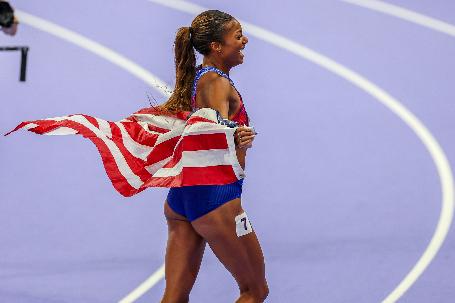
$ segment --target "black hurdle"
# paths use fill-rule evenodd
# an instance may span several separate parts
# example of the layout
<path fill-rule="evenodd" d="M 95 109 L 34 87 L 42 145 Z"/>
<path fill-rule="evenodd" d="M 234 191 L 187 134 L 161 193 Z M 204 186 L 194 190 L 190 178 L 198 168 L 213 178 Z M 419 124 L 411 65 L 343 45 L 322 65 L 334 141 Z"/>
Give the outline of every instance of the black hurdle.
<path fill-rule="evenodd" d="M 21 61 L 20 72 L 20 76 L 19 80 L 23 82 L 27 81 L 26 80 L 26 76 L 27 60 L 28 55 L 29 47 L 25 46 L 12 46 L 8 47 L 0 47 L 0 51 L 21 51 Z"/>

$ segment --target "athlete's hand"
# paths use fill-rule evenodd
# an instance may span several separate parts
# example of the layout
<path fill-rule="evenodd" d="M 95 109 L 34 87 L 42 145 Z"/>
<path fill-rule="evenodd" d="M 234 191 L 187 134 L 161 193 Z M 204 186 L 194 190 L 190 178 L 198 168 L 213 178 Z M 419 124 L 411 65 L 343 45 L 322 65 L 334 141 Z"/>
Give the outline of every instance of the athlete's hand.
<path fill-rule="evenodd" d="M 238 148 L 246 149 L 252 147 L 252 143 L 255 137 L 255 133 L 253 129 L 247 126 L 238 126 L 234 134 L 234 139 L 235 143 Z"/>

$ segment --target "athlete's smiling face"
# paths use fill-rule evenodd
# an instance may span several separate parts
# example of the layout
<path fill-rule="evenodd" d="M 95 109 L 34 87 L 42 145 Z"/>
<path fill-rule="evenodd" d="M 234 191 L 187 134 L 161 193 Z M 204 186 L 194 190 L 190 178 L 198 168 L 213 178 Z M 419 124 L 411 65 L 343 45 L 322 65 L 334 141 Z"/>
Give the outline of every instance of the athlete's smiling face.
<path fill-rule="evenodd" d="M 241 24 L 237 20 L 233 19 L 225 25 L 226 32 L 224 36 L 224 42 L 221 47 L 221 51 L 220 55 L 223 61 L 232 67 L 243 63 L 244 54 L 243 54 L 242 50 L 248 42 L 248 38 L 243 35 Z"/>

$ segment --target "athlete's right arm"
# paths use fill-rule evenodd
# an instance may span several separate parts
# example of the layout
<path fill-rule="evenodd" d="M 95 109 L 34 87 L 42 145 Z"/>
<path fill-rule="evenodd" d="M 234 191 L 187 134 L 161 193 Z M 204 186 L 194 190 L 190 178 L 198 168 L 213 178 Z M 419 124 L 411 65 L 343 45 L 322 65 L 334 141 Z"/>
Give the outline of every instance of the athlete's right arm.
<path fill-rule="evenodd" d="M 229 113 L 229 94 L 231 89 L 231 85 L 229 80 L 216 74 L 208 74 L 205 84 L 198 93 L 199 93 L 202 99 L 202 103 L 208 105 L 209 107 L 218 111 L 223 119 L 228 119 Z M 243 131 L 248 130 L 243 126 L 238 126 L 234 134 L 234 141 L 237 149 L 246 149 L 252 146 L 241 144 L 238 139 L 238 135 L 239 131 Z"/>
<path fill-rule="evenodd" d="M 229 95 L 231 87 L 229 80 L 225 78 L 218 75 L 212 74 L 199 93 L 203 104 L 207 104 L 209 107 L 218 111 L 223 119 L 228 119 L 229 111 Z"/>

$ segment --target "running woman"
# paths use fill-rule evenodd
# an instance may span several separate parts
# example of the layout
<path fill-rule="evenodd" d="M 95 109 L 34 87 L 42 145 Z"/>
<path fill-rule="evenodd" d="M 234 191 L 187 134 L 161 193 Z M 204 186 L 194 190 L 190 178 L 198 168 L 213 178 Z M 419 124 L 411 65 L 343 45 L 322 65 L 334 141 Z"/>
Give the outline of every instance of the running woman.
<path fill-rule="evenodd" d="M 198 274 L 207 242 L 214 253 L 234 278 L 238 285 L 240 294 L 235 303 L 262 303 L 268 295 L 269 291 L 265 275 L 264 257 L 257 237 L 241 204 L 243 178 L 233 183 L 222 185 L 199 185 L 170 188 L 164 206 L 164 212 L 168 226 L 168 237 L 165 260 L 165 271 L 166 287 L 161 303 L 173 303 L 188 302 L 190 293 Z M 244 56 L 242 50 L 248 42 L 248 38 L 243 34 L 241 24 L 232 16 L 218 10 L 208 10 L 198 15 L 192 22 L 190 27 L 182 27 L 177 31 L 174 47 L 175 52 L 176 80 L 175 88 L 170 98 L 160 106 L 163 110 L 176 111 L 194 111 L 200 108 L 208 107 L 218 111 L 222 118 L 233 121 L 239 125 L 234 134 L 237 157 L 242 168 L 245 169 L 246 150 L 251 147 L 256 133 L 249 127 L 249 119 L 242 99 L 229 76 L 230 69 L 243 63 Z M 195 50 L 204 56 L 202 64 L 196 67 Z"/>

